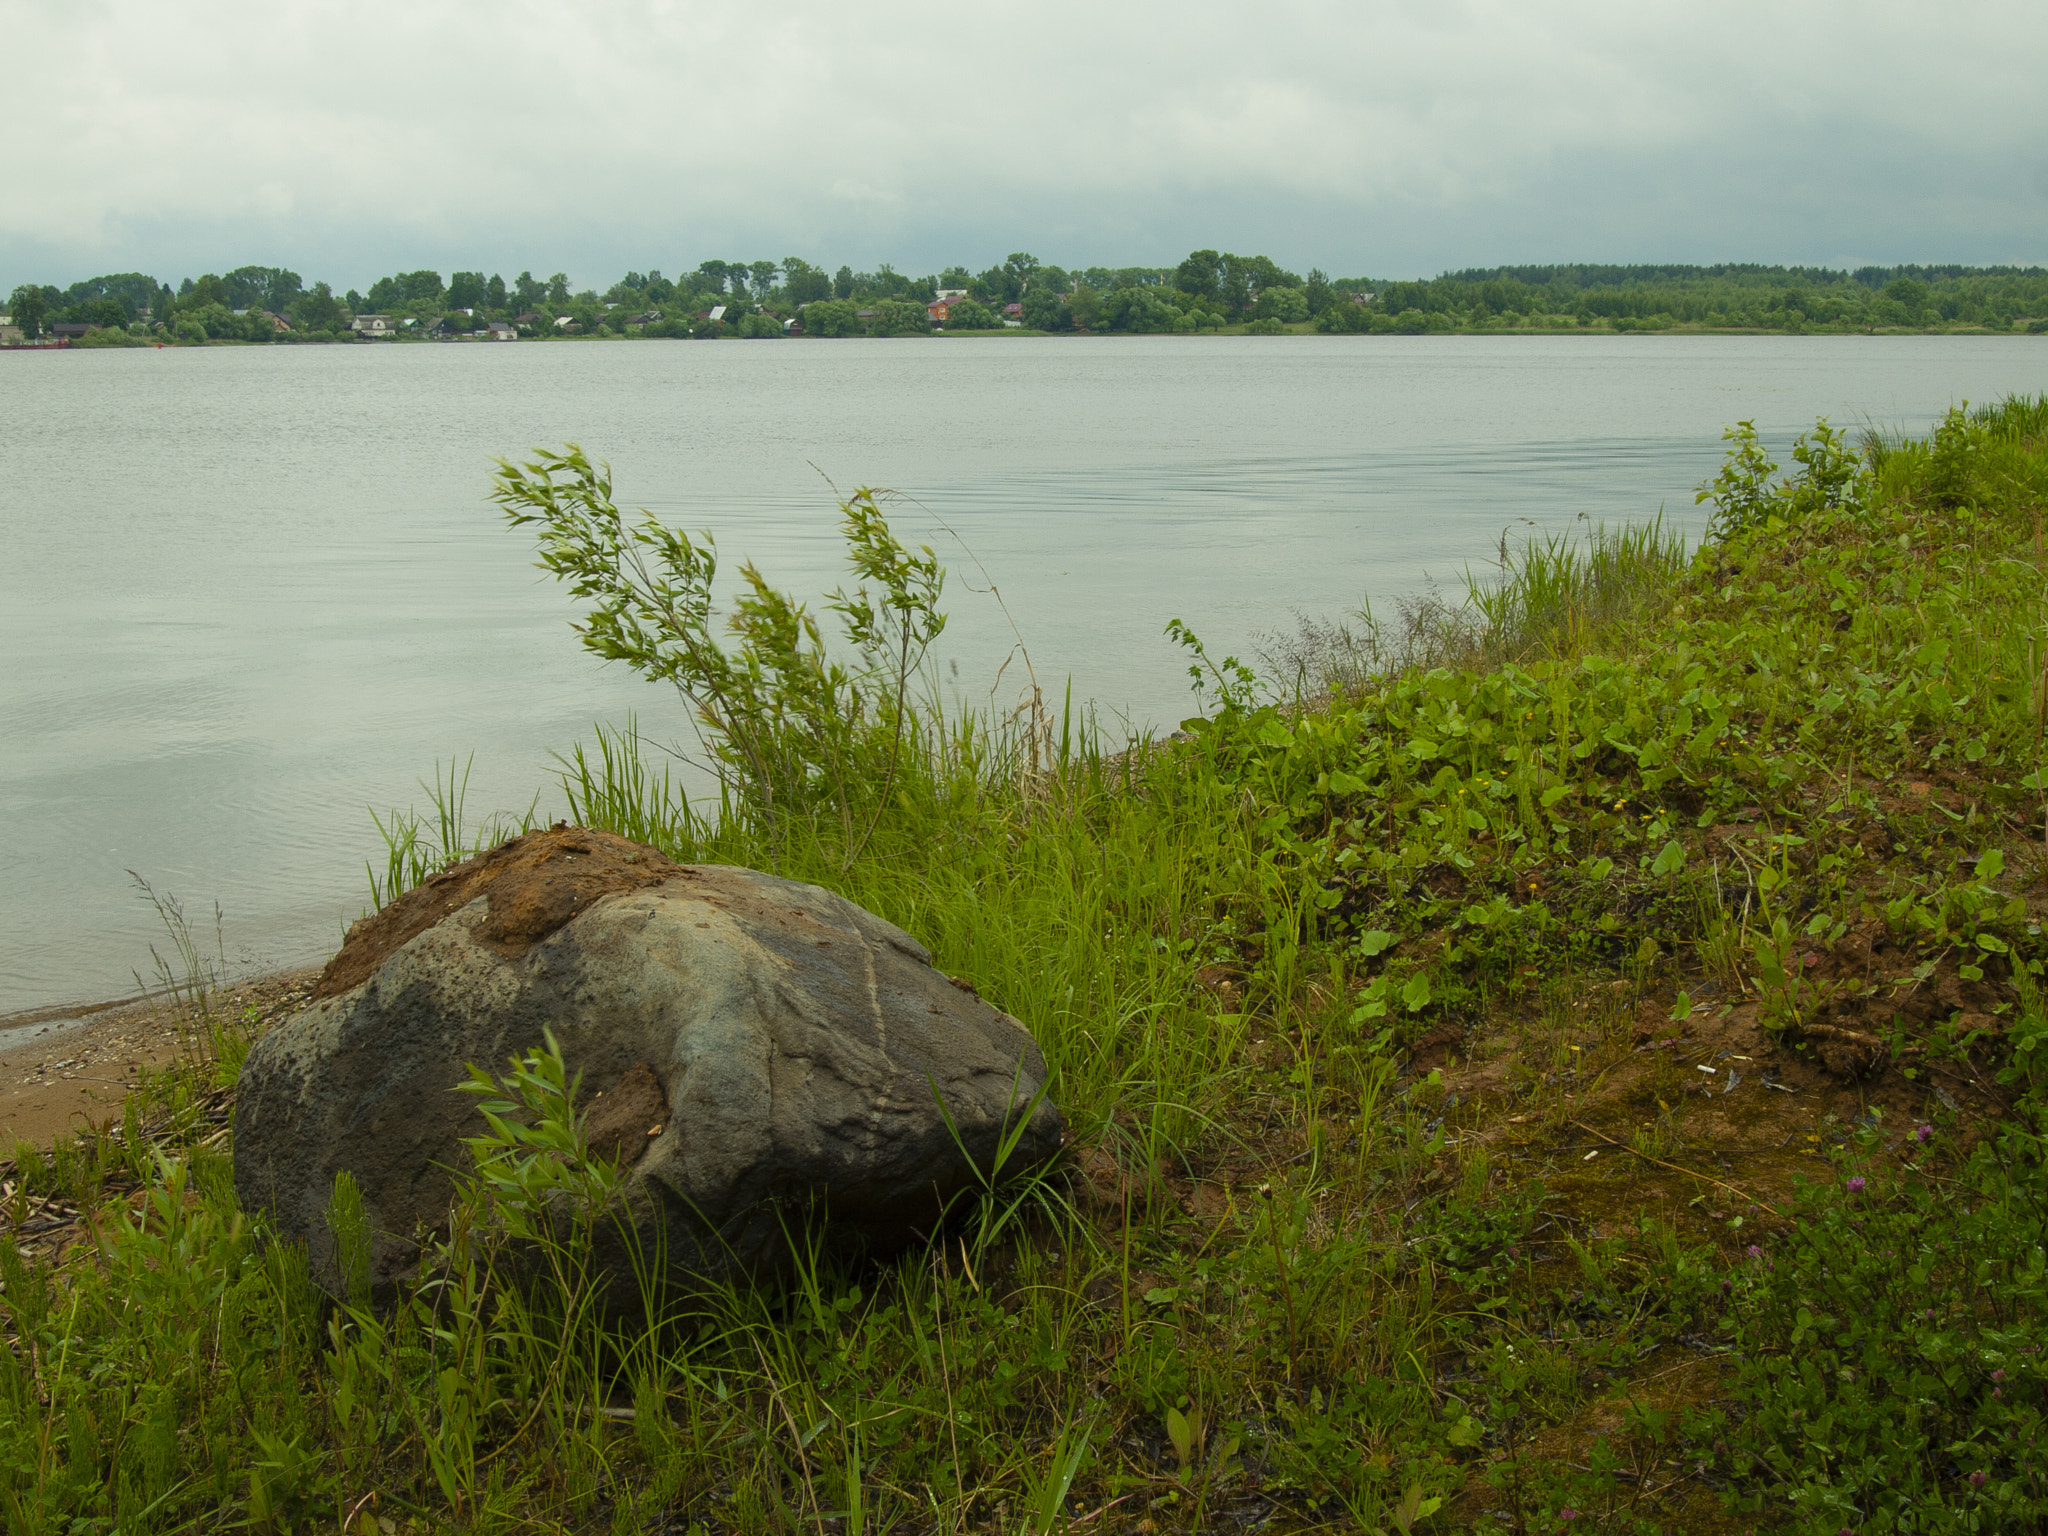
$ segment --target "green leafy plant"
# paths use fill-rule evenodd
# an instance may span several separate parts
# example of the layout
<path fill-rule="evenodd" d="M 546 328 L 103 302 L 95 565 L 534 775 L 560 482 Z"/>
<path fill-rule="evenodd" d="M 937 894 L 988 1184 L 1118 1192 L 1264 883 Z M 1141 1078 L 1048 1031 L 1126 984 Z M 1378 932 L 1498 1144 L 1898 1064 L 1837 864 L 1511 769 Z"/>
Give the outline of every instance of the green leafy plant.
<path fill-rule="evenodd" d="M 1888 1155 L 1879 1123 L 1866 1124 L 1839 1160 L 1836 1180 L 1802 1186 L 1785 1236 L 1755 1245 L 1732 1274 L 1738 1298 L 1730 1314 L 1739 1355 L 1737 1395 L 1748 1411 L 1732 1439 L 1752 1510 L 1789 1500 L 1809 1527 L 1957 1532 L 2023 1528 L 2048 1514 L 2048 1476 L 2030 1450 L 2048 1433 L 2048 1327 L 2043 1324 L 2048 1278 L 2041 1259 L 2048 1221 L 2040 1191 L 2048 1163 L 2037 1127 L 2014 1122 L 1970 1156 L 1951 1182 L 1926 1164 L 1937 1134 L 1930 1125 L 1908 1133 Z"/>
<path fill-rule="evenodd" d="M 613 500 L 611 473 L 572 444 L 560 453 L 540 452 L 523 466 L 501 461 L 492 495 L 513 527 L 538 529 L 542 566 L 594 607 L 576 626 L 589 650 L 674 686 L 690 705 L 734 810 L 757 816 L 772 833 L 821 808 L 837 820 L 845 862 L 856 860 L 890 801 L 905 762 L 906 741 L 919 733 L 912 692 L 927 651 L 947 622 L 937 606 L 946 574 L 928 548 L 912 553 L 891 534 L 876 493 L 862 488 L 840 506 L 851 569 L 862 584 L 833 594 L 827 608 L 838 613 L 858 666 L 832 659 L 816 616 L 746 563 L 727 626 L 736 644 L 728 650 L 713 630 L 716 541 L 669 529 L 646 511 L 630 522 Z"/>

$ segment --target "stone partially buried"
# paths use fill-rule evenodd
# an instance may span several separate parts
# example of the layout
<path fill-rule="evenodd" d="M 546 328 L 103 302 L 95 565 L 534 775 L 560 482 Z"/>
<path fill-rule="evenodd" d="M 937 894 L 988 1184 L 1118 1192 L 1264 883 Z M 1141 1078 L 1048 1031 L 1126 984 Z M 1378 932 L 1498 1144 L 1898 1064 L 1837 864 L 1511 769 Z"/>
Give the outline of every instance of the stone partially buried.
<path fill-rule="evenodd" d="M 645 1253 L 662 1252 L 676 1279 L 771 1273 L 785 1263 L 792 1220 L 815 1214 L 828 1251 L 885 1253 L 928 1233 L 954 1195 L 980 1184 L 1009 1128 L 1018 1136 L 1000 1174 L 1008 1179 L 1057 1155 L 1064 1135 L 1041 1052 L 1023 1025 L 934 968 L 929 953 L 905 932 L 821 888 L 734 867 L 683 865 L 611 834 L 560 826 L 523 836 L 440 874 L 353 928 L 306 1006 L 253 1046 L 238 1084 L 234 1145 L 237 1194 L 246 1210 L 267 1212 L 276 1233 L 307 1246 L 315 1279 L 338 1295 L 342 1284 L 326 1210 L 343 1169 L 360 1185 L 370 1226 L 372 1294 L 386 1295 L 416 1267 L 428 1235 L 445 1229 L 471 1137 L 485 1129 L 472 1096 L 452 1091 L 473 1062 L 495 1073 L 553 1029 L 572 1074 L 581 1071 L 591 1151 L 625 1165 L 621 1196 Z"/>

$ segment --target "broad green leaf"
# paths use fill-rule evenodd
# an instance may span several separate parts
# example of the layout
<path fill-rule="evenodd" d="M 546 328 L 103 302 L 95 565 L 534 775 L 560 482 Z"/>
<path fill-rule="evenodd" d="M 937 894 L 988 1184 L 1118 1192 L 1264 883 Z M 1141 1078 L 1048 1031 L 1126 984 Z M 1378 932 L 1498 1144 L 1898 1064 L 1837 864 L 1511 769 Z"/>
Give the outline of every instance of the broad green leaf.
<path fill-rule="evenodd" d="M 1358 947 L 1361 954 L 1368 957 L 1378 955 L 1395 942 L 1395 936 L 1386 930 L 1371 930 L 1359 936 Z"/>
<path fill-rule="evenodd" d="M 1403 989 L 1402 998 L 1409 1012 L 1417 1012 L 1428 1005 L 1431 1000 L 1431 991 L 1428 973 L 1419 971 L 1409 981 Z"/>
<path fill-rule="evenodd" d="M 1651 867 L 1651 873 L 1658 876 L 1666 876 L 1674 874 L 1684 867 L 1686 855 L 1682 846 L 1675 839 L 1667 842 L 1654 861 Z"/>

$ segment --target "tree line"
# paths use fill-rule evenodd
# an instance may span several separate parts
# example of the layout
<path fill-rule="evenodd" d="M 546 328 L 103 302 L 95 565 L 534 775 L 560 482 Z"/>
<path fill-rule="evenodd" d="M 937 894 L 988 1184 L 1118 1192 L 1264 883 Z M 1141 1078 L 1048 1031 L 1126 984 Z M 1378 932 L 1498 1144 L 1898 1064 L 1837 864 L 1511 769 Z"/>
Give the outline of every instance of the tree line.
<path fill-rule="evenodd" d="M 630 270 L 605 290 L 573 290 L 566 275 L 504 277 L 477 271 L 396 273 L 342 294 L 285 268 L 251 265 L 170 284 L 140 273 L 112 274 L 59 287 L 29 283 L 12 289 L 10 318 L 32 340 L 58 324 L 89 327 L 97 340 L 270 341 L 346 339 L 359 315 L 388 314 L 413 334 L 466 334 L 498 322 L 535 336 L 772 337 L 796 329 L 815 336 L 915 334 L 941 328 L 928 307 L 949 296 L 942 329 L 1184 333 L 1222 330 L 1428 333 L 1517 329 L 1853 331 L 1886 328 L 2048 329 L 2048 269 L 2035 267 L 1897 266 L 1851 270 L 1753 265 L 1529 265 L 1455 271 L 1425 280 L 1330 278 L 1317 268 L 1299 276 L 1267 258 L 1204 249 L 1172 267 L 1065 268 L 1020 251 L 977 273 L 958 265 L 930 275 L 825 268 L 805 260 L 706 260 L 674 277 Z"/>

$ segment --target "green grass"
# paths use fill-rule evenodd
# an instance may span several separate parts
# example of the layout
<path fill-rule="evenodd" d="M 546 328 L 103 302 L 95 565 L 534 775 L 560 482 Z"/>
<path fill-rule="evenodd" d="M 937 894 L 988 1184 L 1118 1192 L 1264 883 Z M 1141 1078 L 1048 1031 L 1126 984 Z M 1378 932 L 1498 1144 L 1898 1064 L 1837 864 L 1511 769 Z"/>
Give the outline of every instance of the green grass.
<path fill-rule="evenodd" d="M 255 1021 L 210 1019 L 211 1059 L 151 1082 L 124 1125 L 17 1159 L 9 1180 L 18 1233 L 53 1199 L 82 1212 L 70 1248 L 1 1258 L 0 1503 L 11 1530 L 644 1531 L 1271 1530 L 2023 1530 L 2048 1519 L 2048 1484 L 2029 1453 L 2041 1416 L 2040 939 L 2048 584 L 2048 403 L 2017 401 L 1832 458 L 1820 433 L 1790 481 L 1736 454 L 1718 487 L 1717 536 L 1693 552 L 1654 524 L 1500 551 L 1497 573 L 1397 616 L 1304 628 L 1262 677 L 1179 634 L 1203 690 L 1201 726 L 1173 744 L 1110 743 L 1070 713 L 948 720 L 848 670 L 843 720 L 766 803 L 734 765 L 718 815 L 692 809 L 634 732 L 600 733 L 563 762 L 574 816 L 693 860 L 734 861 L 825 884 L 908 930 L 1037 1033 L 1075 1133 L 1074 1164 L 990 1200 L 925 1249 L 867 1268 L 801 1262 L 793 1285 L 665 1298 L 655 1327 L 606 1325 L 571 1232 L 547 1284 L 502 1283 L 510 1190 L 480 1169 L 474 1228 L 394 1311 L 322 1305 L 299 1262 L 236 1209 L 216 1105 Z M 1741 1001 L 1795 1065 L 1855 1038 L 1876 1043 L 1863 1088 L 1922 1099 L 1934 1139 L 1901 1144 L 1899 1123 L 1832 1121 L 1819 1095 L 1771 1101 L 1769 1145 L 1708 1145 L 1670 1056 L 1645 1056 L 1641 1018 L 1687 1015 L 1694 992 Z M 467 848 L 456 783 L 436 780 L 437 817 L 389 819 L 380 898 Z M 1426 1041 L 1500 1070 L 1494 1083 L 1406 1066 Z M 1876 933 L 1899 958 L 1881 973 L 1833 962 Z M 531 1060 L 509 1081 L 547 1122 L 546 1072 Z M 1603 1118 L 1603 1081 L 1664 1106 Z M 1949 1111 L 1929 1086 L 1975 1077 L 1992 1088 Z M 1967 1249 L 1940 1229 L 1946 1202 L 1968 1210 Z M 545 1151 L 565 1179 L 580 1165 L 561 1135 Z M 1853 1194 L 1806 1138 L 1867 1180 Z"/>

